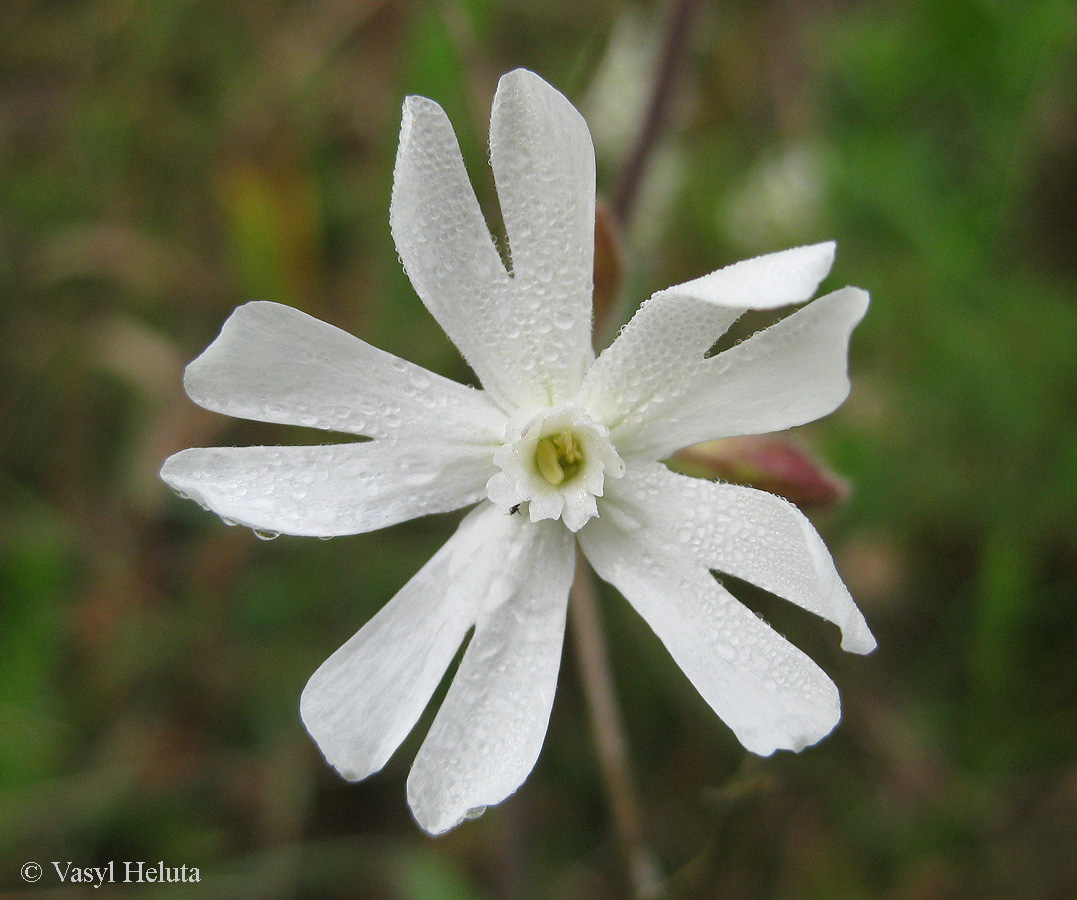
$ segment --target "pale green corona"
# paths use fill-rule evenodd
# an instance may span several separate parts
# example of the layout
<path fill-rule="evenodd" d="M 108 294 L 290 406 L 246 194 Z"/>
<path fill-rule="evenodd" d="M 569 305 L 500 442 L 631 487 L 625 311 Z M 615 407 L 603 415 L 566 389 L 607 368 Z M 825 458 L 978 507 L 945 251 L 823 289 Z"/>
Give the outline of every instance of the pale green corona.
<path fill-rule="evenodd" d="M 584 459 L 580 444 L 571 431 L 563 431 L 559 433 L 543 438 L 537 444 L 535 458 L 540 473 L 550 484 L 557 485 L 576 474 Z"/>

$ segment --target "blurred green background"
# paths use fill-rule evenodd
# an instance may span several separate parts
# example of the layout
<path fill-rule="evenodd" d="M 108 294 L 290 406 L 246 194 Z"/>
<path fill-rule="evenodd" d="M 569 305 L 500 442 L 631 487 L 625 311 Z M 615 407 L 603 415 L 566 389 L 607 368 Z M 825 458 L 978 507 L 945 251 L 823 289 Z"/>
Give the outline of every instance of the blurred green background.
<path fill-rule="evenodd" d="M 601 193 L 610 194 L 638 133 L 659 60 L 666 8 L 653 2 L 322 0 L 4 0 L 0 63 L 0 890 L 66 897 L 48 861 L 142 860 L 200 867 L 198 890 L 116 884 L 85 895 L 340 898 L 613 898 L 627 895 L 572 652 L 566 653 L 549 735 L 535 772 L 513 799 L 435 842 L 410 821 L 403 786 L 423 725 L 380 775 L 346 785 L 323 763 L 297 717 L 304 679 L 391 596 L 449 535 L 457 517 L 436 517 L 353 538 L 264 542 L 169 494 L 155 475 L 166 455 L 188 446 L 316 441 L 316 435 L 226 419 L 197 409 L 181 391 L 181 368 L 211 340 L 233 307 L 253 298 L 285 301 L 454 379 L 471 377 L 401 274 L 388 229 L 388 206 L 400 104 L 408 92 L 432 96 L 451 114 L 485 207 L 497 209 L 484 149 L 490 101 L 499 74 L 521 65 L 537 71 L 577 103 L 595 133 Z M 841 654 L 834 629 L 760 598 L 755 601 L 840 684 L 845 719 L 830 738 L 799 755 L 749 758 L 618 595 L 601 598 L 647 832 L 672 898 L 1077 898 L 1077 7 L 1069 0 L 726 0 L 697 8 L 665 119 L 625 232 L 628 301 L 747 256 L 833 237 L 840 250 L 829 288 L 852 283 L 871 290 L 874 304 L 852 343 L 853 394 L 838 413 L 795 434 L 854 485 L 850 502 L 815 518 L 881 645 L 866 659 Z M 36 889 L 18 877 L 27 859 L 47 866 Z"/>

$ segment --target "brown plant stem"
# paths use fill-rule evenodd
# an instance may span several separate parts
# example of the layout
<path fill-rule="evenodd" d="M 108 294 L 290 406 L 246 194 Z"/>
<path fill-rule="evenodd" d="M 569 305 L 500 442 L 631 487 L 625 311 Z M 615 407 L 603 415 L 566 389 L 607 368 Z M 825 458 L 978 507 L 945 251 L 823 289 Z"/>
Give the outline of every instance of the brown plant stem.
<path fill-rule="evenodd" d="M 600 621 L 593 571 L 578 550 L 576 573 L 569 605 L 569 616 L 583 688 L 591 721 L 598 759 L 618 841 L 625 859 L 633 897 L 643 900 L 657 896 L 658 870 L 652 853 L 645 844 L 639 805 L 631 775 L 627 748 Z"/>
<path fill-rule="evenodd" d="M 626 161 L 613 195 L 612 210 L 622 224 L 627 225 L 636 202 L 647 163 L 666 121 L 666 114 L 673 95 L 693 16 L 698 5 L 698 0 L 671 0 L 664 41 L 654 87 L 637 143 Z"/>

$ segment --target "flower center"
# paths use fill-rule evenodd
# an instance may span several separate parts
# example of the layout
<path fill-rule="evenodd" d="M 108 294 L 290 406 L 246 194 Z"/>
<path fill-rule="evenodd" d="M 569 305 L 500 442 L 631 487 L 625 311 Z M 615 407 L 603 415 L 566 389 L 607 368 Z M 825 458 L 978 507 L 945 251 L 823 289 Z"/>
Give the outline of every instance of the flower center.
<path fill-rule="evenodd" d="M 584 461 L 581 443 L 571 431 L 563 431 L 555 435 L 539 440 L 536 450 L 535 461 L 540 473 L 551 485 L 558 485 L 573 478 L 577 473 Z"/>
<path fill-rule="evenodd" d="M 566 404 L 536 413 L 518 413 L 506 426 L 505 442 L 494 455 L 494 463 L 501 469 L 486 483 L 489 499 L 507 513 L 518 512 L 525 503 L 531 521 L 561 518 L 569 529 L 576 532 L 592 517 L 599 514 L 595 498 L 603 496 L 605 477 L 621 478 L 624 473 L 624 463 L 614 449 L 606 427 L 592 420 L 584 410 L 572 404 Z"/>

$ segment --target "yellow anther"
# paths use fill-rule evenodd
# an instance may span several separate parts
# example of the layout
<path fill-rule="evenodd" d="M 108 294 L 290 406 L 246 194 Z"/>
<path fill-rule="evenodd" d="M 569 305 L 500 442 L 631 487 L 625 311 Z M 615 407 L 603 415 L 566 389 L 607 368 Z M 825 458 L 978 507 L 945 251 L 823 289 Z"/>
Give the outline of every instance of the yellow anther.
<path fill-rule="evenodd" d="M 563 469 L 559 463 L 557 450 L 552 439 L 546 438 L 539 442 L 536 451 L 536 462 L 540 472 L 547 481 L 555 485 L 559 484 L 563 481 L 564 475 Z"/>
<path fill-rule="evenodd" d="M 573 434 L 569 432 L 562 432 L 554 439 L 554 443 L 558 450 L 560 456 L 564 462 L 570 464 L 577 463 L 582 460 L 582 454 Z"/>
<path fill-rule="evenodd" d="M 575 474 L 583 460 L 582 449 L 572 432 L 561 432 L 556 435 L 545 437 L 537 443 L 535 458 L 536 464 L 543 477 L 552 485 L 559 485 L 567 478 Z"/>

